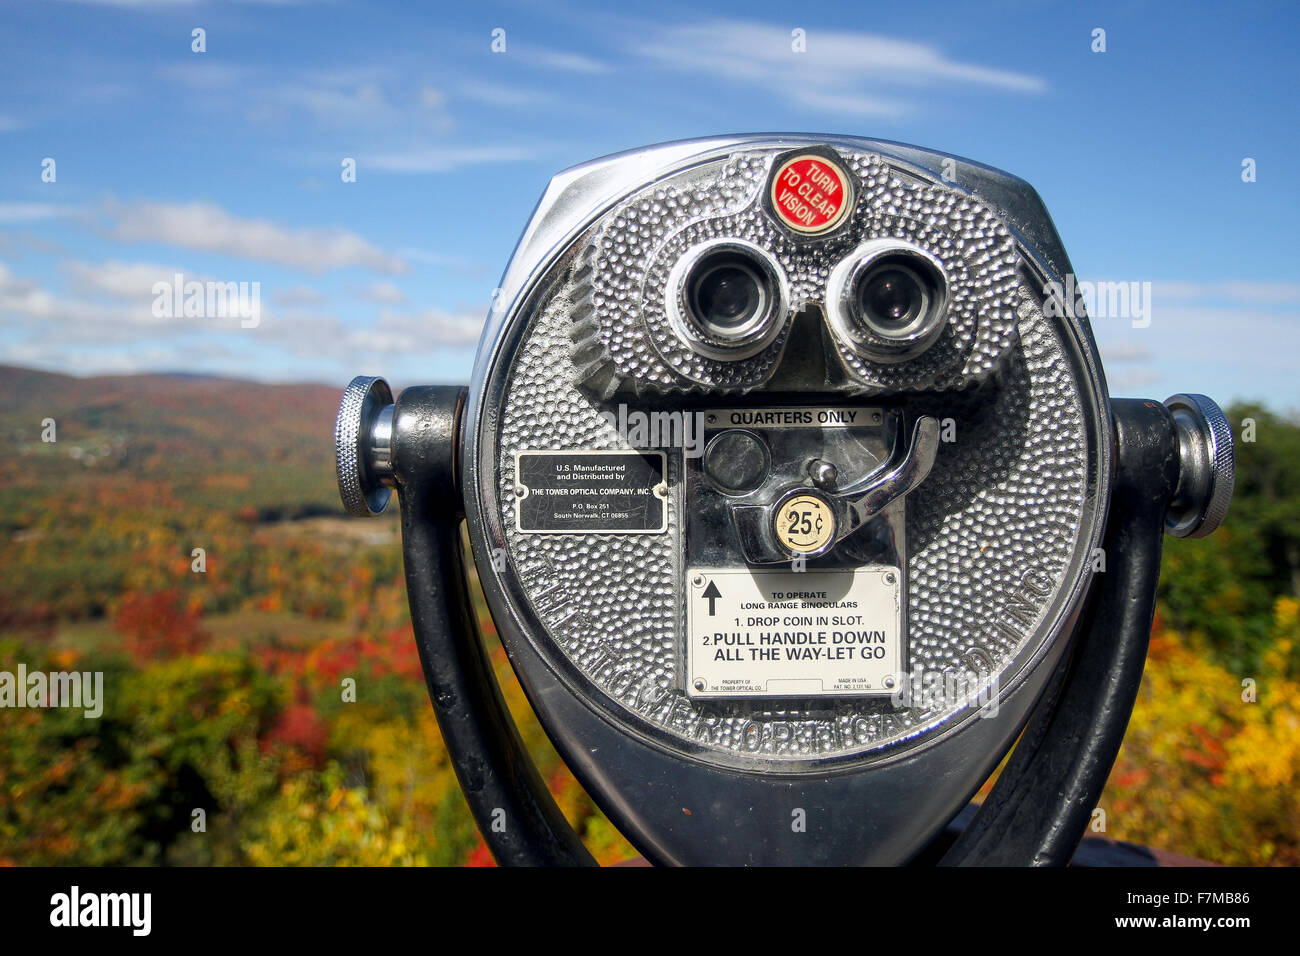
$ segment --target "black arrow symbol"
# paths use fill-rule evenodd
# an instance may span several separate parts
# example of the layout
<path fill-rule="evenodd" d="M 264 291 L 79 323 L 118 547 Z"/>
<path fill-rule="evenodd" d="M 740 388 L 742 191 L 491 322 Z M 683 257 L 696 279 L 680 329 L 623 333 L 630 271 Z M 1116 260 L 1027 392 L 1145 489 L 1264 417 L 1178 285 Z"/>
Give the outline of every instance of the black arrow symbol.
<path fill-rule="evenodd" d="M 709 601 L 709 616 L 715 616 L 715 602 L 721 596 L 715 582 L 711 580 L 701 596 Z"/>

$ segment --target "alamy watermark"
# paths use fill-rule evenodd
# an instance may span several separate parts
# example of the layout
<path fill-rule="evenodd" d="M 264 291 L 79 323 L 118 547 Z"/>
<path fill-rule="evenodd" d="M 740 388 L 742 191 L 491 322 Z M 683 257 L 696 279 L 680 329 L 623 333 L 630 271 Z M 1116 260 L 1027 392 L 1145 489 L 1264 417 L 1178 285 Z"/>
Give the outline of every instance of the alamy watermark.
<path fill-rule="evenodd" d="M 86 718 L 97 720 L 103 713 L 103 672 L 54 672 L 28 671 L 25 664 L 20 663 L 16 672 L 0 671 L 0 707 L 52 707 L 82 709 Z"/>
<path fill-rule="evenodd" d="M 617 411 L 603 411 L 598 414 L 629 447 L 638 449 L 655 448 L 682 448 L 686 458 L 698 458 L 703 454 L 704 442 L 705 413 L 684 411 L 653 411 L 629 410 L 625 404 L 619 404 Z"/>
<path fill-rule="evenodd" d="M 78 885 L 71 885 L 69 892 L 53 894 L 50 899 L 51 910 L 49 920 L 51 927 L 129 928 L 136 937 L 151 935 L 152 894 L 148 892 L 83 892 Z"/>
<path fill-rule="evenodd" d="M 991 680 L 978 672 L 962 670 L 946 669 L 942 671 L 928 670 L 917 664 L 910 673 L 895 675 L 896 684 L 893 688 L 890 699 L 893 706 L 928 711 L 945 711 L 956 707 L 970 706 L 979 710 L 981 717 L 996 717 L 998 713 L 999 683 L 995 675 Z"/>
<path fill-rule="evenodd" d="M 1129 319 L 1133 328 L 1147 328 L 1151 323 L 1151 281 L 1078 281 L 1072 273 L 1066 275 L 1064 284 L 1049 280 L 1042 289 L 1045 296 L 1044 315 L 1056 318 Z"/>
<path fill-rule="evenodd" d="M 157 318 L 240 318 L 241 328 L 256 328 L 260 323 L 260 282 L 229 282 L 186 280 L 183 273 L 175 273 L 171 280 L 157 281 L 152 288 L 153 299 L 152 314 Z"/>

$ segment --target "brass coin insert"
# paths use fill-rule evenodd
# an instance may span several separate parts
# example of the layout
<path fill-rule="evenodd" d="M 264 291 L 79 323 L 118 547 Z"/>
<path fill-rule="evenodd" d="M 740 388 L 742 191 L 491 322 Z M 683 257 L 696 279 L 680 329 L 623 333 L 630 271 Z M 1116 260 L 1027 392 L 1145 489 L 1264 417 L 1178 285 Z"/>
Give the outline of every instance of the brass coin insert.
<path fill-rule="evenodd" d="M 833 540 L 836 529 L 835 515 L 829 504 L 820 497 L 812 494 L 799 494 L 790 498 L 777 509 L 774 520 L 776 536 L 781 544 L 792 553 L 810 555 L 823 551 Z"/>

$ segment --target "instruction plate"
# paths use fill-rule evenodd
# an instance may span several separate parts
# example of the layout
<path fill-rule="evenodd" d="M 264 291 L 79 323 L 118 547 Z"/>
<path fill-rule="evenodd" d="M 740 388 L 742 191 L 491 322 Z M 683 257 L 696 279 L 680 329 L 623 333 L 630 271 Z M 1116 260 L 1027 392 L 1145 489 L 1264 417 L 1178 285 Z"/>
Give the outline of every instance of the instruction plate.
<path fill-rule="evenodd" d="M 857 569 L 813 571 L 690 568 L 687 572 L 687 694 L 698 699 L 855 697 L 892 694 L 903 668 L 900 572 L 896 567 L 872 566 Z"/>

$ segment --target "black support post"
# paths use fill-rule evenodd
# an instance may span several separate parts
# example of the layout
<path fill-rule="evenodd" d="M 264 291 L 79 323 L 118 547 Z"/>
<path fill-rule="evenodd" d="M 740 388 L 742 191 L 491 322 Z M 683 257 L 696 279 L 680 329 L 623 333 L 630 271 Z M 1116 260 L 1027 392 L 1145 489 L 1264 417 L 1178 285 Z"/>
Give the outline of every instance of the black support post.
<path fill-rule="evenodd" d="M 941 865 L 1063 866 L 1069 863 L 1084 833 L 1122 743 L 1141 680 L 1153 619 L 1166 515 L 1179 479 L 1179 444 L 1172 417 L 1165 405 L 1149 400 L 1113 399 L 1116 470 L 1104 543 L 1105 570 L 1072 654 L 1051 682 L 988 798 L 942 861 Z"/>
<path fill-rule="evenodd" d="M 406 584 L 414 630 L 428 690 L 448 753 L 480 832 L 497 862 L 502 866 L 595 865 L 592 858 L 558 809 L 523 745 L 505 703 L 473 619 L 460 540 L 463 509 L 455 472 L 458 425 L 467 390 L 460 387 L 411 387 L 402 392 L 394 407 L 392 467 L 399 494 Z"/>

